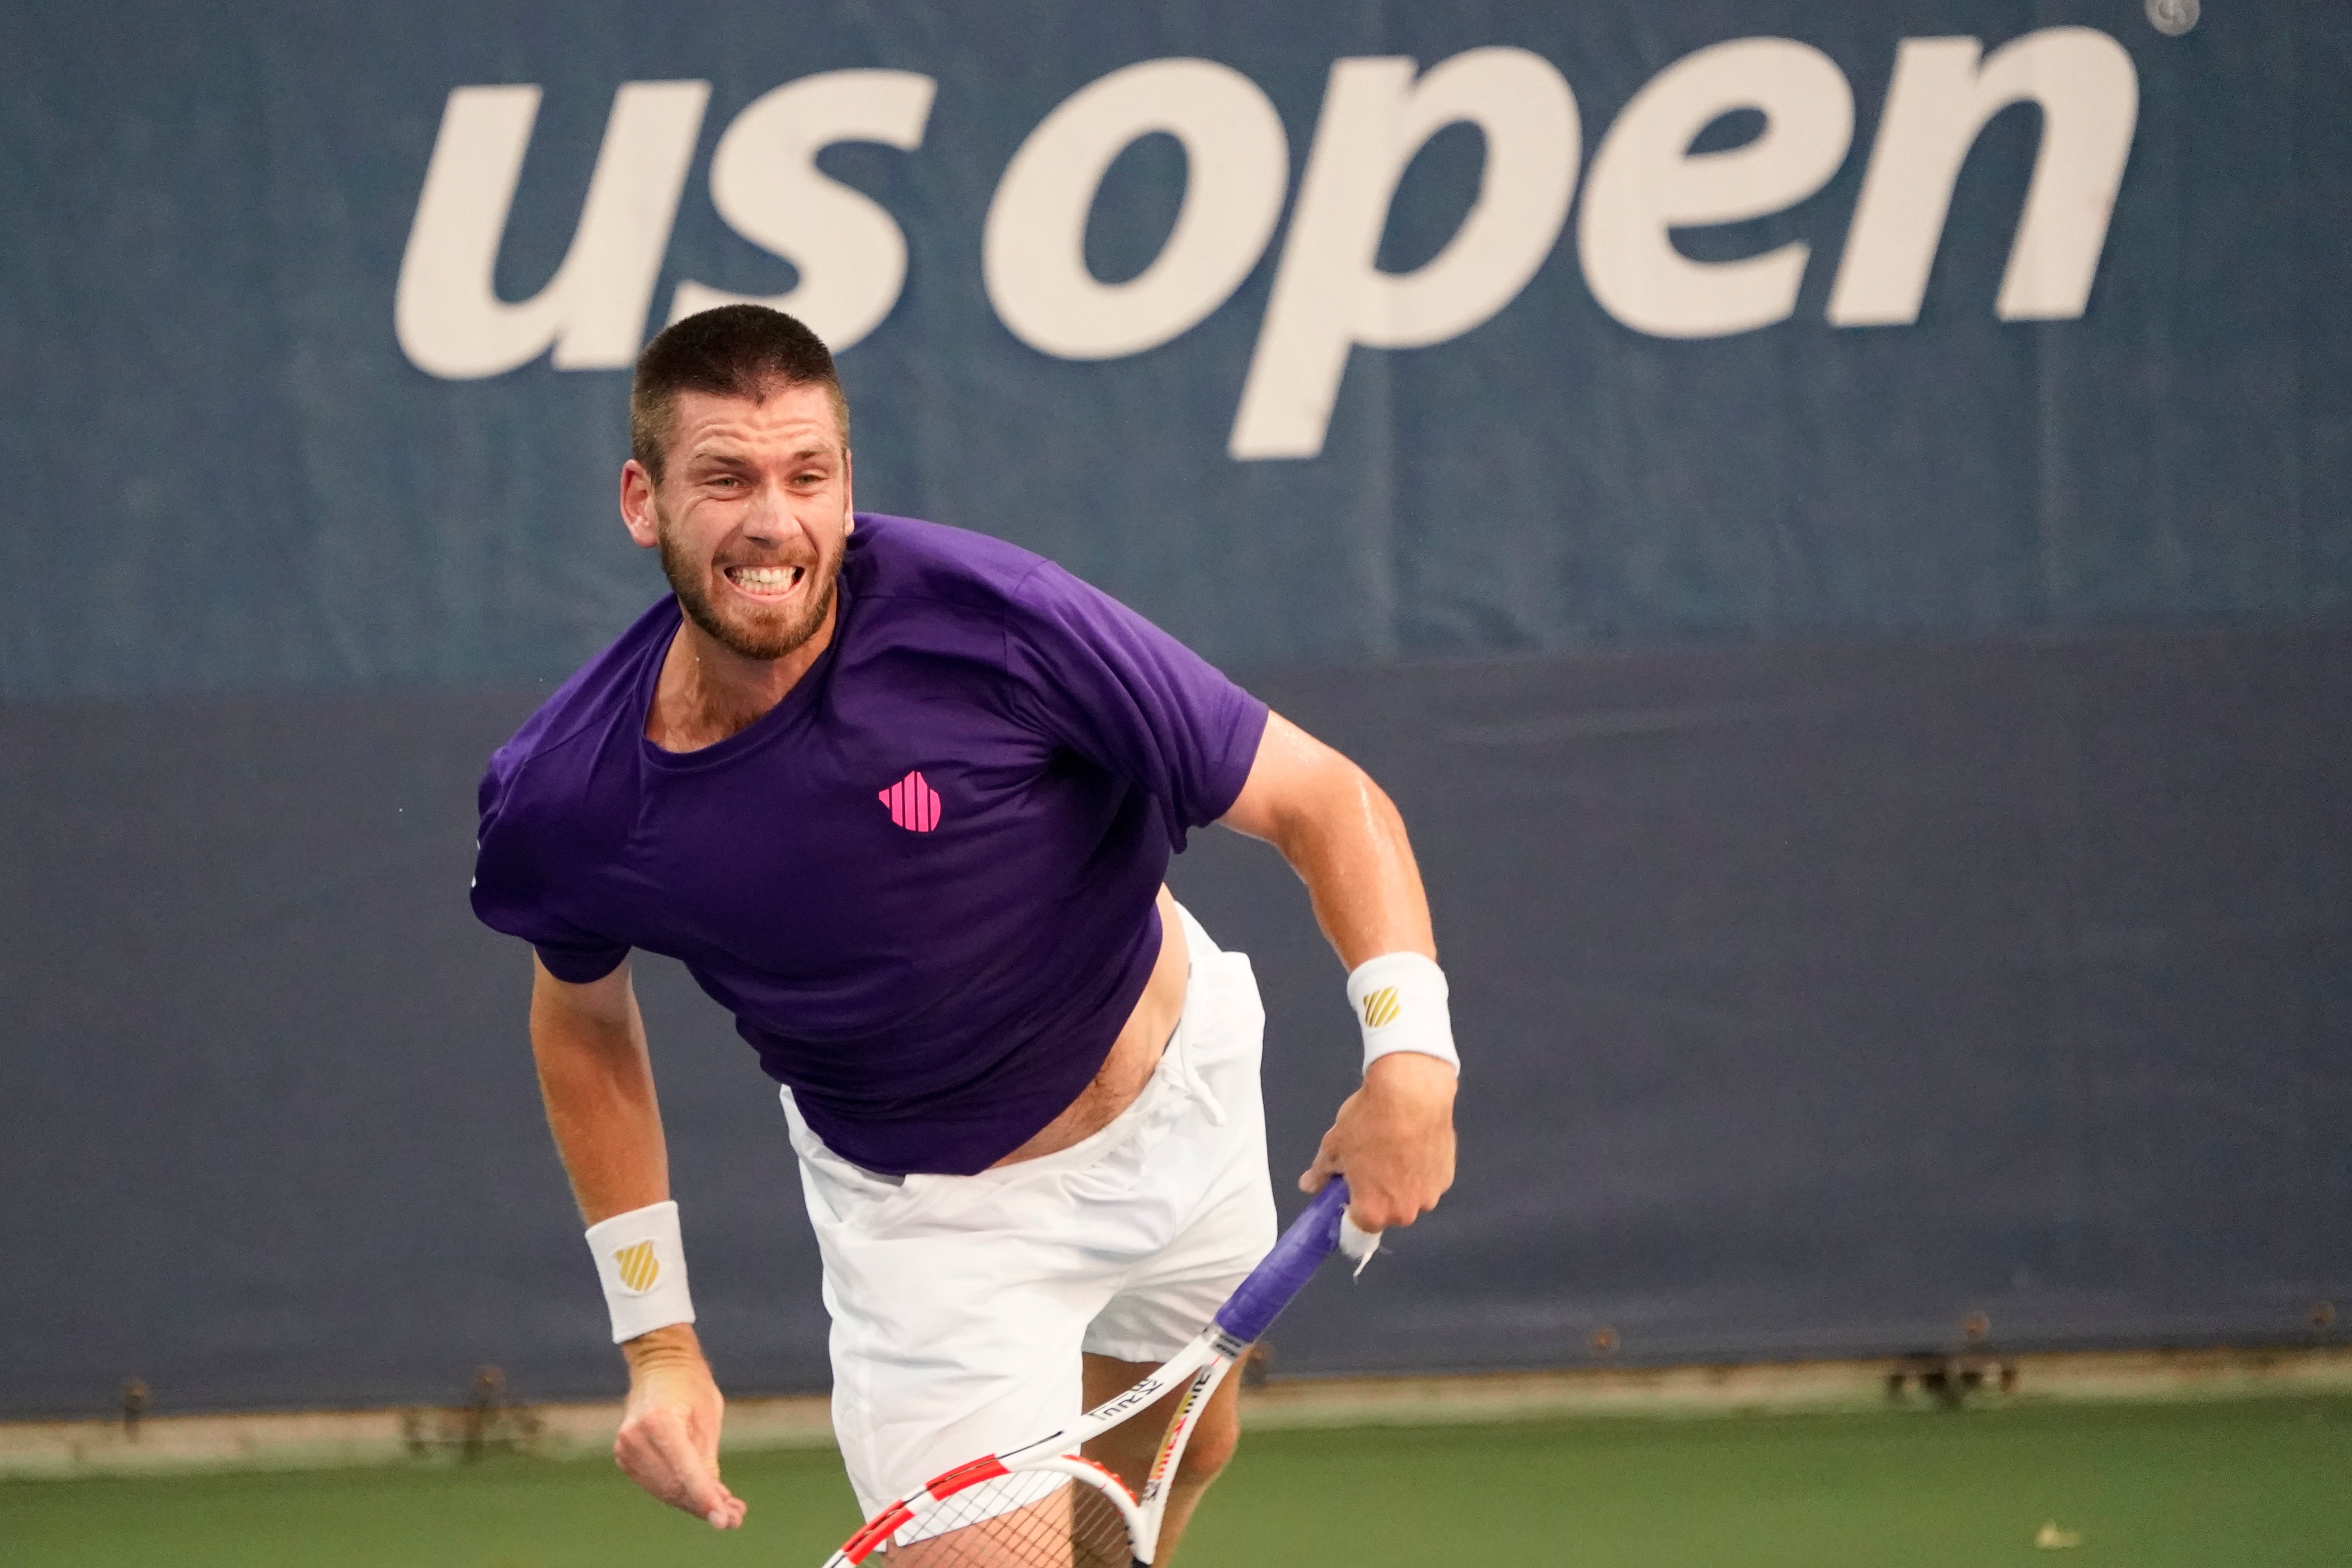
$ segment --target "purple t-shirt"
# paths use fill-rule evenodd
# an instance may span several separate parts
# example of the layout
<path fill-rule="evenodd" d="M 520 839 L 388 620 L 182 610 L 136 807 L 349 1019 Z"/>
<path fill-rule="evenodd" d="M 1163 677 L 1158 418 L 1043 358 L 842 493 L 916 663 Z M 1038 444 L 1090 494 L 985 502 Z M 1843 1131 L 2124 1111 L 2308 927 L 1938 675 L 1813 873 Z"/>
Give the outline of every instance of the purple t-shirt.
<path fill-rule="evenodd" d="M 1160 944 L 1154 896 L 1187 831 L 1223 815 L 1245 782 L 1267 709 L 1163 632 L 1045 559 L 987 537 L 910 519 L 861 515 L 845 548 L 834 641 L 779 706 L 743 731 L 700 751 L 667 753 L 644 737 L 656 680 L 681 616 L 665 597 L 553 695 L 492 758 L 482 785 L 474 909 L 485 924 L 533 943 L 551 973 L 576 984 L 605 976 L 635 947 L 677 957 L 721 1006 L 827 1145 L 877 1172 L 966 1174 L 987 1167 L 1048 1124 L 1094 1076 L 1147 982 Z"/>

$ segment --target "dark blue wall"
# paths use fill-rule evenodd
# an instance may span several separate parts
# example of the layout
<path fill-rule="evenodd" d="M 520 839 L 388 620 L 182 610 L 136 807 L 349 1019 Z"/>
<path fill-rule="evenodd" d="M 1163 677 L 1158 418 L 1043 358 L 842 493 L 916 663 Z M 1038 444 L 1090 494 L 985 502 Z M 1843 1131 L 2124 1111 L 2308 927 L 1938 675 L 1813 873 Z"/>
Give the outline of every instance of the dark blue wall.
<path fill-rule="evenodd" d="M 1214 2 L 1174 8 L 669 5 L 180 8 L 126 3 L 11 9 L 12 76 L 0 121 L 0 960 L 13 1004 L 0 1096 L 0 1413 L 98 1408 L 135 1375 L 170 1408 L 436 1397 L 497 1360 L 528 1397 L 609 1390 L 615 1368 L 524 1054 L 521 955 L 466 915 L 472 781 L 488 747 L 659 589 L 613 517 L 626 372 L 533 364 L 462 382 L 418 369 L 395 336 L 394 299 L 444 104 L 456 88 L 532 82 L 546 89 L 496 274 L 507 299 L 535 295 L 566 253 L 615 89 L 633 80 L 712 84 L 646 329 L 682 280 L 771 294 L 795 274 L 721 221 L 707 172 L 721 131 L 770 88 L 825 70 L 887 67 L 938 83 L 921 146 L 836 145 L 819 162 L 890 213 L 909 255 L 896 306 L 842 357 L 856 411 L 860 504 L 978 527 L 1052 554 L 1155 617 L 1375 768 L 1407 809 L 1431 880 L 1470 1066 L 1461 1188 L 1361 1286 L 1313 1298 L 1280 1334 L 1290 1370 L 1574 1362 L 1605 1322 L 1633 1360 L 1869 1353 L 1946 1343 L 1972 1311 L 2013 1345 L 2299 1339 L 2310 1301 L 2352 1296 L 2352 867 L 2342 804 L 2352 779 L 2352 316 L 2339 277 L 2352 238 L 2352 19 L 2338 6 L 2244 0 L 2168 37 L 2133 3 L 1323 6 L 1313 16 Z M 1288 230 L 1202 323 L 1159 348 L 1097 361 L 1041 353 L 1006 328 L 983 282 L 983 221 L 1012 154 L 1056 104 L 1121 66 L 1198 55 L 1242 71 L 1280 112 L 1295 199 L 1335 59 L 1517 46 L 1574 89 L 1584 169 L 1642 85 L 1701 47 L 1769 35 L 1820 48 L 1853 88 L 1853 146 L 1820 192 L 1770 216 L 1676 235 L 1701 261 L 1812 246 L 1790 318 L 1728 337 L 1672 340 L 1625 326 L 1589 284 L 1572 209 L 1547 260 L 1485 323 L 1427 348 L 1354 350 L 1318 455 L 1243 462 L 1226 445 Z M 2033 110 L 1995 118 L 1964 168 L 1917 321 L 1838 328 L 1828 305 L 1902 39 L 1967 35 L 1988 47 L 2062 25 L 2095 27 L 2127 51 L 2138 97 L 2126 164 L 2083 313 L 2004 322 L 1993 304 L 2040 141 Z M 646 985 L 710 1342 L 738 1387 L 811 1387 L 824 1376 L 813 1256 L 766 1082 L 708 1004 L 657 964 Z M 1355 1059 L 1336 973 L 1286 871 L 1262 850 L 1212 832 L 1178 868 L 1178 889 L 1266 981 L 1277 1164 L 1302 1164 Z M 1163 137 L 1114 164 L 1087 232 L 1098 277 L 1146 267 L 1175 214 L 1186 165 Z M 1477 187 L 1482 143 L 1460 126 L 1433 137 L 1400 187 L 1380 258 L 1407 273 L 1444 245 Z M 1733 115 L 1699 149 L 1757 133 Z"/>

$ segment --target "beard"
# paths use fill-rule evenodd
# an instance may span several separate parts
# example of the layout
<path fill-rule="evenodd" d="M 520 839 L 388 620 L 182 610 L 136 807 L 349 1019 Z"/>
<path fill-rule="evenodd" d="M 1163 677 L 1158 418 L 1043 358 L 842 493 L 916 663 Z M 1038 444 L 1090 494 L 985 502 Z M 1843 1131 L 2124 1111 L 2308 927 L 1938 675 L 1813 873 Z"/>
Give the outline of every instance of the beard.
<path fill-rule="evenodd" d="M 779 660 L 804 644 L 824 625 L 833 606 L 841 556 L 838 550 L 807 567 L 807 591 L 783 605 L 762 607 L 731 601 L 724 612 L 711 595 L 710 572 L 722 570 L 715 561 L 703 566 L 689 559 L 665 518 L 659 532 L 659 551 L 663 571 L 688 618 L 720 645 L 743 658 L 762 661 Z M 739 565 L 790 563 L 735 562 Z"/>

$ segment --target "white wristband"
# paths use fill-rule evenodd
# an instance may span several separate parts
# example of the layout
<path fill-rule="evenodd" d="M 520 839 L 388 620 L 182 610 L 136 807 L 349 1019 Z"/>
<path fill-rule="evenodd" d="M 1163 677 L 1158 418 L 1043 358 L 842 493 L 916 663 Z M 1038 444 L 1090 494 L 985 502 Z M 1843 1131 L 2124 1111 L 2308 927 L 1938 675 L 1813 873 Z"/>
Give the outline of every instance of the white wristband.
<path fill-rule="evenodd" d="M 585 1233 L 607 1301 L 614 1341 L 618 1343 L 671 1324 L 694 1322 L 676 1201 L 665 1201 L 614 1216 L 589 1228 Z"/>
<path fill-rule="evenodd" d="M 1399 1051 L 1412 1051 L 1437 1058 L 1460 1071 L 1460 1061 L 1452 1038 L 1446 978 L 1435 960 L 1408 950 L 1374 957 L 1359 966 L 1349 977 L 1346 993 L 1362 1028 L 1365 1068 L 1381 1056 Z"/>

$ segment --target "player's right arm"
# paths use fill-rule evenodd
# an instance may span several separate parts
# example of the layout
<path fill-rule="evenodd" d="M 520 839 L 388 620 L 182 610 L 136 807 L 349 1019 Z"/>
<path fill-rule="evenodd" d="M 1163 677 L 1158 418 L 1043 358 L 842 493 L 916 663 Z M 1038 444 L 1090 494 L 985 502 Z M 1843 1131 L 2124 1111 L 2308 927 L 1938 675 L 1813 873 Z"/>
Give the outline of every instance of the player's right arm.
<path fill-rule="evenodd" d="M 642 1019 L 626 961 L 601 979 L 578 985 L 557 978 L 535 958 L 530 1032 L 548 1121 L 584 1220 L 588 1225 L 669 1198 L 666 1145 Z M 719 1480 L 717 1451 L 724 1405 L 690 1324 L 678 1323 L 624 1342 L 632 1386 L 615 1447 L 615 1460 L 631 1479 L 655 1497 L 723 1529 L 740 1526 L 746 1508 Z"/>

